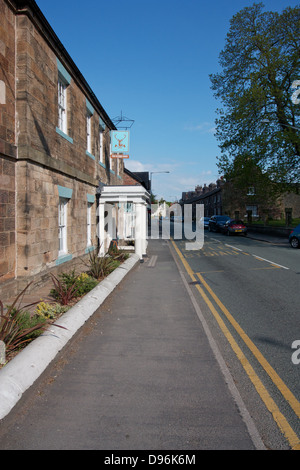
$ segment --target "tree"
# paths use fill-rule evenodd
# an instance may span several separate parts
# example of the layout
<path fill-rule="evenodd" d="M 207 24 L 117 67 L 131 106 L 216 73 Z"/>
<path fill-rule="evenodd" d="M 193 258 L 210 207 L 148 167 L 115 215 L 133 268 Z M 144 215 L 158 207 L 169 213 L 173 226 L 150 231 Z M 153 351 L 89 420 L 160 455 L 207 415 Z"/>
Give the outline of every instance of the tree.
<path fill-rule="evenodd" d="M 273 214 L 278 206 L 278 198 L 281 192 L 281 186 L 271 181 L 267 173 L 263 173 L 253 160 L 249 154 L 247 158 L 244 154 L 243 157 L 236 157 L 232 165 L 232 177 L 227 179 L 224 183 L 222 201 L 226 214 L 233 215 L 236 210 L 242 210 L 241 218 L 246 212 L 246 206 L 258 205 L 260 215 L 265 218 Z"/>
<path fill-rule="evenodd" d="M 292 85 L 300 76 L 300 7 L 284 9 L 281 14 L 277 12 L 264 12 L 262 3 L 254 3 L 253 6 L 244 8 L 231 19 L 229 31 L 226 38 L 224 50 L 220 54 L 219 61 L 222 71 L 218 73 L 210 75 L 211 86 L 216 98 L 221 101 L 223 108 L 217 110 L 218 116 L 216 120 L 216 136 L 220 144 L 221 155 L 218 159 L 219 171 L 226 176 L 234 173 L 234 159 L 250 155 L 254 163 L 274 181 L 283 183 L 299 182 L 300 178 L 300 105 L 295 103 L 291 98 L 294 91 Z"/>

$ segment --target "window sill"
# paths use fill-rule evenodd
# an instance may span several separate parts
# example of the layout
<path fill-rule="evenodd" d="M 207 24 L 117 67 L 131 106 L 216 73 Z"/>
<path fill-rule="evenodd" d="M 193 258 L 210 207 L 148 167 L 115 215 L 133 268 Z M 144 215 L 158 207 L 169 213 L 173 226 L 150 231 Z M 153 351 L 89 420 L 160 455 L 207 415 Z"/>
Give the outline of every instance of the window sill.
<path fill-rule="evenodd" d="M 86 155 L 93 159 L 94 160 L 95 160 L 95 156 L 91 154 L 87 149 L 86 151 Z"/>
<path fill-rule="evenodd" d="M 73 144 L 73 139 L 66 134 L 57 127 L 56 126 L 56 131 L 58 134 L 69 142 Z"/>
<path fill-rule="evenodd" d="M 71 260 L 72 258 L 72 254 L 61 254 L 63 255 L 59 255 L 59 257 L 57 259 L 55 264 L 58 265 L 62 264 L 63 263 Z"/>
<path fill-rule="evenodd" d="M 86 254 L 90 252 L 95 250 L 97 248 L 94 246 L 88 246 L 87 248 L 86 246 L 85 253 Z"/>
<path fill-rule="evenodd" d="M 106 165 L 103 163 L 99 161 L 99 165 L 103 167 L 104 168 L 106 168 Z"/>

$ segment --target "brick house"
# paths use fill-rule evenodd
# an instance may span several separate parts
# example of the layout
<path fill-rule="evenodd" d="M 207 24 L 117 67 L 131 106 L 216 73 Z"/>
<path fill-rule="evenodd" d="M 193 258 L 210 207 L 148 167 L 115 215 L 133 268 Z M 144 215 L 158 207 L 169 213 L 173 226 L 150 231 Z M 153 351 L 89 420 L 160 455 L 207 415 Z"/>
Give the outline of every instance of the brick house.
<path fill-rule="evenodd" d="M 210 217 L 213 215 L 222 215 L 223 211 L 222 193 L 223 185 L 222 181 L 220 179 L 215 183 L 211 183 L 207 186 L 205 183 L 203 187 L 201 186 L 196 186 L 195 191 L 185 192 L 182 193 L 182 197 L 180 203 L 183 207 L 184 211 L 184 204 L 192 204 L 192 212 L 193 220 L 196 216 L 196 204 L 204 204 L 204 217 Z"/>
<path fill-rule="evenodd" d="M 196 204 L 204 204 L 204 217 L 210 217 L 213 215 L 227 215 L 233 218 L 240 218 L 246 221 L 251 218 L 253 222 L 260 219 L 264 220 L 268 217 L 275 219 L 285 219 L 287 223 L 296 218 L 300 218 L 300 197 L 299 190 L 283 193 L 274 200 L 269 200 L 264 186 L 253 185 L 242 191 L 231 182 L 225 182 L 221 179 L 208 185 L 200 186 L 196 186 L 194 191 L 183 192 L 180 204 L 184 207 L 185 204 L 192 204 L 192 209 L 193 219 L 196 215 Z"/>
<path fill-rule="evenodd" d="M 116 128 L 95 95 L 42 13 L 34 0 L 0 0 L 0 240 L 0 299 L 13 295 L 31 280 L 42 280 L 50 270 L 70 269 L 76 260 L 95 247 L 96 231 L 97 190 L 100 185 L 123 185 L 124 166 L 123 161 L 110 158 L 110 131 Z"/>

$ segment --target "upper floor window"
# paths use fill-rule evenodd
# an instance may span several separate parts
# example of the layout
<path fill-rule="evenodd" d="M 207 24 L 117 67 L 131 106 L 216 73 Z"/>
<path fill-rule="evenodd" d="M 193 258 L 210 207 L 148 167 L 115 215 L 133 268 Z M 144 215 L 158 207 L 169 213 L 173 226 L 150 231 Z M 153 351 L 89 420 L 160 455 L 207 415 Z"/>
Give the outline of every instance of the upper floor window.
<path fill-rule="evenodd" d="M 67 99 L 67 94 L 66 92 L 67 86 L 63 79 L 59 76 L 58 79 L 58 126 L 59 130 L 60 130 L 66 134 L 67 134 L 67 111 L 66 107 Z"/>
<path fill-rule="evenodd" d="M 91 130 L 91 120 L 92 116 L 88 110 L 87 111 L 86 121 L 87 131 L 87 151 L 90 153 L 92 153 L 92 147 Z"/>
<path fill-rule="evenodd" d="M 86 146 L 87 144 L 86 150 L 87 154 L 94 159 L 96 158 L 92 155 L 92 146 L 93 148 L 92 141 L 92 117 L 94 113 L 94 109 L 90 102 L 86 99 L 86 133 L 87 139 Z"/>
<path fill-rule="evenodd" d="M 65 138 L 70 142 L 73 143 L 73 139 L 67 135 L 68 133 L 67 110 L 68 88 L 71 82 L 71 77 L 65 68 L 57 58 L 58 78 L 58 120 L 56 130 L 59 134 Z"/>
<path fill-rule="evenodd" d="M 255 195 L 255 188 L 254 186 L 250 186 L 249 188 L 248 186 L 248 190 L 247 195 Z"/>
<path fill-rule="evenodd" d="M 101 117 L 99 117 L 99 161 L 102 165 L 103 164 L 105 163 L 104 158 L 105 160 L 104 153 L 104 138 L 105 124 Z"/>
<path fill-rule="evenodd" d="M 100 126 L 99 143 L 99 159 L 100 163 L 104 164 L 104 144 L 103 131 L 101 127 Z"/>

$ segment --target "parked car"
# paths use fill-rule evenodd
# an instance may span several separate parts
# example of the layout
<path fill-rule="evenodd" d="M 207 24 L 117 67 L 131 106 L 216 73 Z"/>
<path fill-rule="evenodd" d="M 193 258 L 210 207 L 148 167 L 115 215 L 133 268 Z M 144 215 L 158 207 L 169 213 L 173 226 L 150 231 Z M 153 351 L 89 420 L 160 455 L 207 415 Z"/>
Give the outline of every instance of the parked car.
<path fill-rule="evenodd" d="M 209 222 L 210 218 L 208 217 L 201 217 L 200 222 L 203 222 L 204 226 L 204 229 L 208 229 L 209 225 Z"/>
<path fill-rule="evenodd" d="M 300 224 L 290 233 L 289 238 L 289 242 L 291 246 L 291 247 L 296 248 L 300 248 Z"/>
<path fill-rule="evenodd" d="M 225 223 L 221 231 L 227 235 L 239 234 L 243 234 L 245 237 L 247 234 L 247 228 L 243 222 L 244 221 L 238 220 L 236 220 L 232 219 L 234 220 L 229 220 L 229 221 Z"/>
<path fill-rule="evenodd" d="M 232 219 L 228 216 L 222 215 L 213 215 L 209 220 L 209 225 L 208 227 L 209 231 L 221 232 L 226 222 L 230 221 Z"/>

